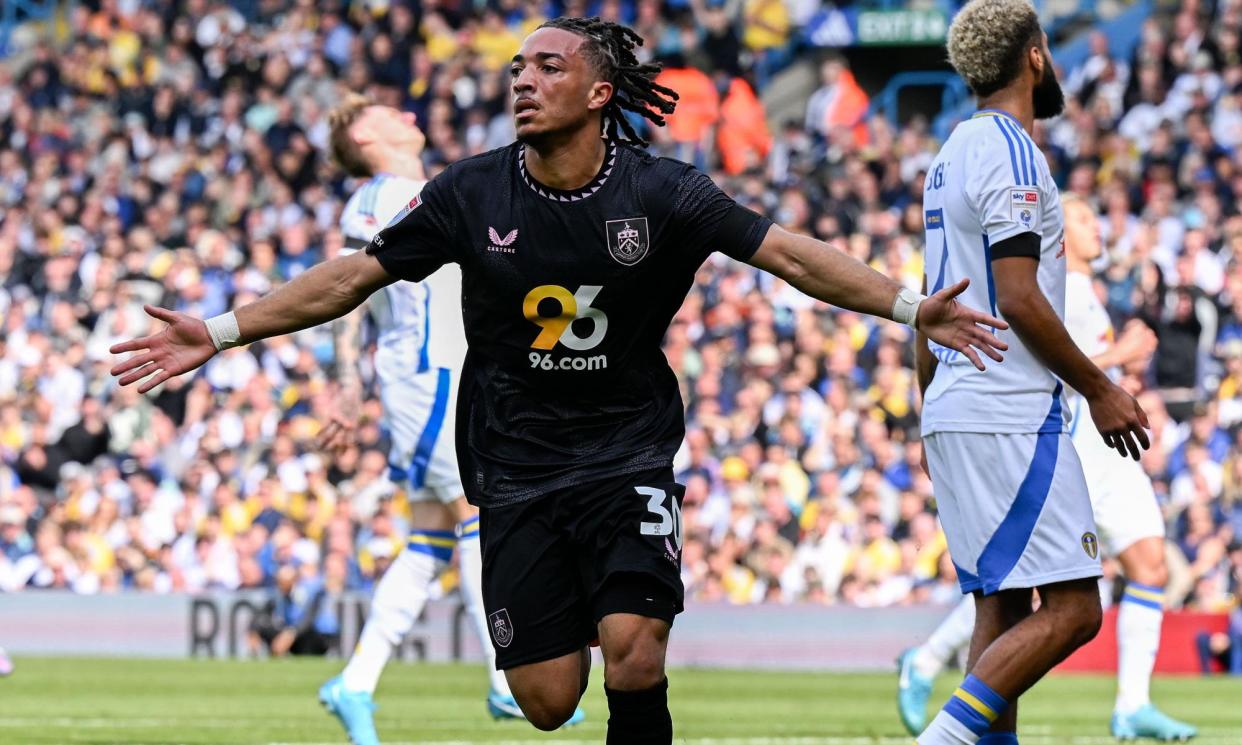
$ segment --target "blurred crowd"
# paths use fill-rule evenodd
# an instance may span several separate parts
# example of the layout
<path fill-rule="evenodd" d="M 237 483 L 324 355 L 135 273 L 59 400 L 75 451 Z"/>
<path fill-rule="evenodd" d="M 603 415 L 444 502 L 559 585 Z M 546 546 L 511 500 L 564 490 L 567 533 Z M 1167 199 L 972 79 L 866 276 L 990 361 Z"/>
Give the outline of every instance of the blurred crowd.
<path fill-rule="evenodd" d="M 645 37 L 644 56 L 665 62 L 664 82 L 684 93 L 679 113 L 653 137 L 652 149 L 697 163 L 740 201 L 789 229 L 822 238 L 917 290 L 922 280 L 922 177 L 938 146 L 923 117 L 899 127 L 867 114 L 868 99 L 839 57 L 816 62 L 820 83 L 803 112 L 770 129 L 756 90 L 798 54 L 798 27 L 820 4 L 779 0 L 507 0 L 473 7 L 445 0 L 339 3 L 100 0 L 78 3 L 57 32 L 13 36 L 17 50 L 0 69 L 0 592 L 62 588 L 81 593 L 266 588 L 302 598 L 370 588 L 403 545 L 408 495 L 387 479 L 386 442 L 378 400 L 367 400 L 356 446 L 333 458 L 312 446 L 335 394 L 332 341 L 324 327 L 227 351 L 195 375 L 174 379 L 146 397 L 113 384 L 109 345 L 153 330 L 144 302 L 207 317 L 246 303 L 342 249 L 338 212 L 357 186 L 326 159 L 327 111 L 349 89 L 416 113 L 428 136 L 428 169 L 511 141 L 505 64 L 526 32 L 550 15 L 596 13 L 630 23 Z M 882 606 L 954 600 L 959 594 L 920 454 L 912 345 L 906 328 L 822 306 L 772 277 L 717 255 L 707 262 L 665 339 L 686 399 L 688 434 L 675 468 L 685 486 L 683 574 L 690 598 L 706 600 Z M 1149 20 L 1134 54 L 1119 58 L 1099 36 L 1084 64 L 1060 72 L 1070 101 L 1065 115 L 1035 133 L 1060 185 L 1096 205 L 1106 246 L 1095 281 L 1119 329 L 1136 318 L 1159 335 L 1151 361 L 1124 371 L 1151 418 L 1154 447 L 1143 457 L 1168 520 L 1174 601 L 1210 611 L 1232 606 L 1242 575 L 1242 1 L 1185 2 L 1179 11 Z"/>

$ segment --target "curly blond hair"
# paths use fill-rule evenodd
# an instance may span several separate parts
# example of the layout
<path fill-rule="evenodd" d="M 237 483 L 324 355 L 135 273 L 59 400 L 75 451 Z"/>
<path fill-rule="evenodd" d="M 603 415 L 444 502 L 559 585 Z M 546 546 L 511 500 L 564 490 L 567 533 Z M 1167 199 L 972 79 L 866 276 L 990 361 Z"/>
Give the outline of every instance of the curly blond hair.
<path fill-rule="evenodd" d="M 970 0 L 954 18 L 947 33 L 947 48 L 950 62 L 976 96 L 987 96 L 1009 85 L 1018 75 L 1025 52 L 1033 45 L 1041 42 L 1041 31 L 1037 13 L 1030 0 Z"/>

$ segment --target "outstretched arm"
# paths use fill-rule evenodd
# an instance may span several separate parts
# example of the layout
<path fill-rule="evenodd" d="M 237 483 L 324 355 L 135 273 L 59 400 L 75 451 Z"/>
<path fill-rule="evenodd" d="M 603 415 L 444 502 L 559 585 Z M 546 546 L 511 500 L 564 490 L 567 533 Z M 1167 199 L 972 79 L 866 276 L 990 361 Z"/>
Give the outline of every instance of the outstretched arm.
<path fill-rule="evenodd" d="M 256 302 L 241 308 L 236 312 L 243 344 L 312 327 L 338 318 L 357 307 L 376 291 L 394 282 L 397 278 L 387 273 L 377 258 L 366 252 L 360 251 L 315 266 Z"/>
<path fill-rule="evenodd" d="M 312 327 L 340 317 L 357 307 L 373 293 L 398 279 L 386 272 L 376 257 L 365 252 L 357 252 L 315 266 L 261 299 L 235 311 L 236 338 L 225 339 L 226 345 L 217 346 L 206 322 L 188 315 L 146 305 L 148 315 L 169 324 L 157 334 L 120 343 L 110 349 L 113 354 L 137 352 L 134 356 L 114 366 L 111 372 L 122 386 L 143 380 L 138 392 L 145 393 L 170 378 L 197 369 L 224 346 L 235 346 Z"/>
<path fill-rule="evenodd" d="M 818 240 L 790 233 L 777 226 L 772 226 L 749 263 L 781 277 L 809 296 L 842 308 L 894 320 L 894 311 L 898 306 L 898 295 L 901 285 L 842 252 Z M 959 304 L 955 299 L 968 285 L 968 279 L 926 298 L 918 306 L 914 326 L 927 337 L 947 347 L 958 350 L 982 370 L 984 366 L 978 351 L 999 362 L 1008 346 L 983 326 L 1001 329 L 1009 328 L 1004 321 Z"/>

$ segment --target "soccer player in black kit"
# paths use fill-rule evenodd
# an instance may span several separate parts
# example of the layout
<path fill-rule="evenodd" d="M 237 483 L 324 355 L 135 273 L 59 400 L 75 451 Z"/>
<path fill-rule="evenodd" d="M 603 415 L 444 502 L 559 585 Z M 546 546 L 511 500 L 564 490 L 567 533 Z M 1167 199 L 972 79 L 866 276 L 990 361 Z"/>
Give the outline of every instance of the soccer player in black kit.
<path fill-rule="evenodd" d="M 526 38 L 511 68 L 517 143 L 450 165 L 362 252 L 320 264 L 256 302 L 207 321 L 149 306 L 148 313 L 170 325 L 159 333 L 113 346 L 113 353 L 138 352 L 112 369 L 124 386 L 143 380 L 140 392 L 201 365 L 219 350 L 324 323 L 345 314 L 381 287 L 398 280 L 419 281 L 450 261 L 462 265 L 462 305 L 469 348 L 457 406 L 458 456 L 468 499 L 481 508 L 484 597 L 497 658 L 525 715 L 538 729 L 555 729 L 571 715 L 588 682 L 590 644 L 598 639 L 604 659 L 610 745 L 668 745 L 673 740 L 663 660 L 672 621 L 682 609 L 680 487 L 673 482 L 671 463 L 685 432 L 678 384 L 661 351 L 661 339 L 705 258 L 715 250 L 782 277 L 810 296 L 845 308 L 909 323 L 937 342 L 963 352 L 982 370 L 981 352 L 998 362 L 1005 347 L 985 326 L 1007 328 L 1003 322 L 956 303 L 965 281 L 925 299 L 824 243 L 787 232 L 734 202 L 693 166 L 648 155 L 622 115 L 631 110 L 659 125 L 674 106 L 675 93 L 652 83 L 659 67 L 638 63 L 633 50 L 640 37 L 623 26 L 594 19 L 562 18 L 547 22 Z"/>

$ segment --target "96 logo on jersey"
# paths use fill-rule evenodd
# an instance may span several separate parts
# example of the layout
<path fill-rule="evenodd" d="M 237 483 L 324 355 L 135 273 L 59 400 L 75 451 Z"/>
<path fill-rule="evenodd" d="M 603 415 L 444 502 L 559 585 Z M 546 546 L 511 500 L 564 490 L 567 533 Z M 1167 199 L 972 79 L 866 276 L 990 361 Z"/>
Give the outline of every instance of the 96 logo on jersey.
<path fill-rule="evenodd" d="M 583 285 L 574 293 L 559 285 L 542 285 L 531 290 L 523 301 L 523 313 L 525 318 L 542 329 L 530 345 L 533 350 L 552 350 L 558 343 L 571 350 L 583 352 L 593 349 L 602 342 L 607 332 L 608 318 L 602 310 L 590 307 L 603 286 Z M 597 370 L 607 368 L 607 357 L 603 355 L 588 357 L 558 357 L 533 351 L 529 356 L 532 368 L 547 370 Z M 580 323 L 576 330 L 574 321 L 587 320 L 591 325 L 590 333 L 583 336 Z M 556 309 L 552 315 L 541 315 L 541 305 L 546 312 L 554 302 Z"/>

